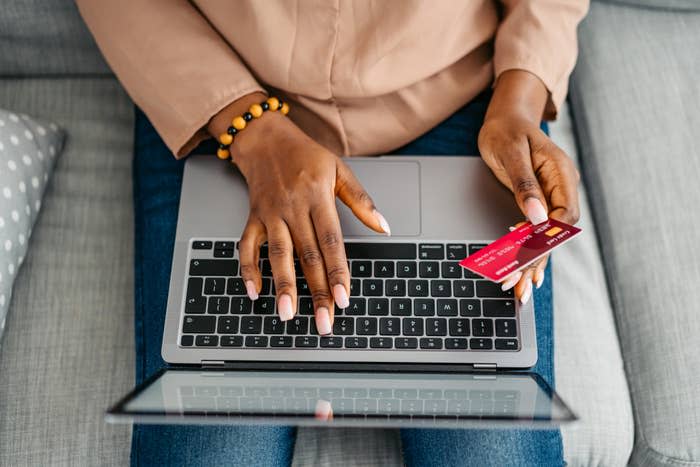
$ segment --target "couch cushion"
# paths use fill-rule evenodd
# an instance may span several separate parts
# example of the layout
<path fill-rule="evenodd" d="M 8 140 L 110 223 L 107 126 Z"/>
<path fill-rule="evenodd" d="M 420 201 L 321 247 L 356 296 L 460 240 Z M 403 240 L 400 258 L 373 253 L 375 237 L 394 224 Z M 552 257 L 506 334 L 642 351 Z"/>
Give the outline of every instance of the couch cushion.
<path fill-rule="evenodd" d="M 113 79 L 42 80 L 0 80 L 0 106 L 47 117 L 67 129 L 68 139 L 45 194 L 44 205 L 35 226 L 26 260 L 17 278 L 0 356 L 0 465 L 128 465 L 130 431 L 128 427 L 104 424 L 104 410 L 133 386 L 133 223 L 131 199 L 132 107 L 125 94 Z"/>
<path fill-rule="evenodd" d="M 621 4 L 628 5 L 633 7 L 650 8 L 671 11 L 669 10 L 688 11 L 700 11 L 700 1 L 696 0 L 597 0 L 604 3 Z"/>
<path fill-rule="evenodd" d="M 697 401 L 697 390 L 700 386 L 700 354 L 697 340 L 700 333 L 696 288 L 700 280 L 697 243 L 700 219 L 697 215 L 700 204 L 700 148 L 696 141 L 700 130 L 700 63 L 697 46 L 700 42 L 700 13 L 676 13 L 594 3 L 580 30 L 580 56 L 571 87 L 573 113 L 582 150 L 581 159 L 600 236 L 635 415 L 636 434 L 633 465 L 700 465 L 700 405 Z"/>

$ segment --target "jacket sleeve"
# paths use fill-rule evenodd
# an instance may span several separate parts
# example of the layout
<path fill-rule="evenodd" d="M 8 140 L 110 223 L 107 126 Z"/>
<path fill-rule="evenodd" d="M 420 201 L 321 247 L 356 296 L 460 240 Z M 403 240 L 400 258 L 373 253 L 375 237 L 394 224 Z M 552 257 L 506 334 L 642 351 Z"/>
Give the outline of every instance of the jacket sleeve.
<path fill-rule="evenodd" d="M 167 145 L 177 157 L 183 157 L 207 136 L 205 127 L 212 116 L 238 98 L 256 91 L 263 91 L 237 54 L 188 0 L 77 0 L 78 7 L 105 58 L 133 100 L 146 114 Z"/>
<path fill-rule="evenodd" d="M 548 89 L 549 97 L 545 110 L 545 119 L 554 119 L 567 94 L 569 77 L 574 67 L 577 56 L 577 26 L 588 10 L 588 0 L 501 0 L 502 8 L 502 18 L 496 35 L 494 56 L 495 80 L 506 70 L 517 69 L 528 71 L 539 77 Z"/>

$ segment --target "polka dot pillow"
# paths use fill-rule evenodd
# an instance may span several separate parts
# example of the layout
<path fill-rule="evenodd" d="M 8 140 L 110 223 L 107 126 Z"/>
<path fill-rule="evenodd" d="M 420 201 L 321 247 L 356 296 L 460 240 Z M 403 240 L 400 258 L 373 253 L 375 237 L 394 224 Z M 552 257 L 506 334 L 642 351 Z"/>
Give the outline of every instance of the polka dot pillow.
<path fill-rule="evenodd" d="M 4 328 L 14 280 L 25 257 L 32 228 L 40 210 L 42 197 L 55 161 L 63 146 L 64 132 L 54 124 L 40 121 L 21 114 L 17 114 L 0 109 L 0 340 Z"/>

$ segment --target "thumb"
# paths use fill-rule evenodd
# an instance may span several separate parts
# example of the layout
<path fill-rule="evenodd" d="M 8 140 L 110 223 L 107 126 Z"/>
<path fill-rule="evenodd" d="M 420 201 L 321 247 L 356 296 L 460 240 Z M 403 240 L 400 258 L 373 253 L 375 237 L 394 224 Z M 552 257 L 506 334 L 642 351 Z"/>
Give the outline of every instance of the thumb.
<path fill-rule="evenodd" d="M 342 160 L 338 160 L 336 172 L 336 194 L 341 201 L 350 208 L 354 215 L 369 228 L 377 232 L 390 235 L 391 231 L 387 221 L 377 210 L 371 198 L 357 179 L 351 170 Z"/>

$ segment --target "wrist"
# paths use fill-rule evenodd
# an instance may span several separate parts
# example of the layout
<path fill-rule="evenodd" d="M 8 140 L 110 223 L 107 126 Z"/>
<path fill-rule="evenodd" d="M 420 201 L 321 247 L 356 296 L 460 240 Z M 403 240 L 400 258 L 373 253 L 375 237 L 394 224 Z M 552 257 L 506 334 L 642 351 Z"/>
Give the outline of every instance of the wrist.
<path fill-rule="evenodd" d="M 268 98 L 267 94 L 260 92 L 255 92 L 241 97 L 220 110 L 217 114 L 212 117 L 207 126 L 207 132 L 216 139 L 222 134 L 226 132 L 231 123 L 232 119 L 246 112 L 252 104 L 260 103 Z"/>
<path fill-rule="evenodd" d="M 524 70 L 507 70 L 500 75 L 495 85 L 493 94 L 484 120 L 507 117 L 524 119 L 538 126 L 543 116 L 548 97 L 548 92 L 546 86 L 536 75 Z"/>

